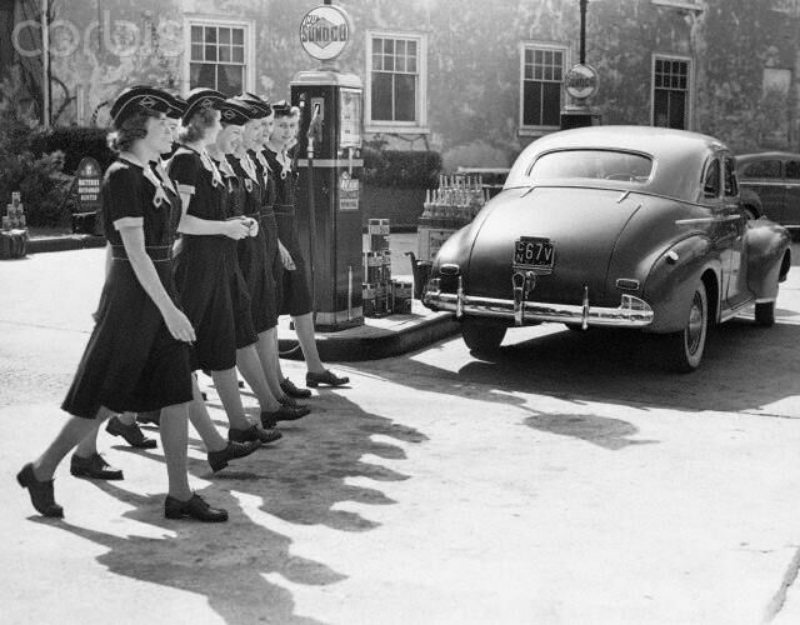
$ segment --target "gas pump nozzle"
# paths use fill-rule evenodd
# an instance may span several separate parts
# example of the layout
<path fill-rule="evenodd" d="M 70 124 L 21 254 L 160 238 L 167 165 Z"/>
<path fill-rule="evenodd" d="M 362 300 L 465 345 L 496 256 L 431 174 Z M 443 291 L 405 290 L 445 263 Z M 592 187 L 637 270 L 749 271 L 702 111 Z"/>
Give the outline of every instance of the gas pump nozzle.
<path fill-rule="evenodd" d="M 315 152 L 315 142 L 322 142 L 322 129 L 323 121 L 318 104 L 314 109 L 307 133 L 308 145 L 307 151 L 309 159 L 313 159 Z"/>

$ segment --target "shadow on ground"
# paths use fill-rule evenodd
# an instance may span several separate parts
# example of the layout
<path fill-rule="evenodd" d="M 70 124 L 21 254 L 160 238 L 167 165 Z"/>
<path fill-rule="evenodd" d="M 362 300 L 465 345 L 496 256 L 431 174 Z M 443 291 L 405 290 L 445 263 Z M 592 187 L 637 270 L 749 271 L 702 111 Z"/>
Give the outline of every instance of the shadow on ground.
<path fill-rule="evenodd" d="M 600 401 L 639 405 L 643 407 L 740 412 L 761 410 L 778 401 L 800 395 L 800 362 L 796 347 L 800 342 L 800 325 L 779 323 L 771 328 L 756 327 L 749 319 L 738 319 L 713 329 L 701 368 L 690 375 L 667 372 L 659 355 L 660 338 L 629 331 L 593 330 L 586 332 L 558 331 L 534 338 L 518 339 L 512 329 L 506 339 L 506 344 L 490 357 L 471 355 L 464 349 L 463 364 L 456 370 L 433 350 L 401 361 L 381 361 L 372 367 L 375 372 L 398 384 L 420 384 L 430 391 L 461 396 L 467 386 L 484 399 L 503 402 L 520 402 L 511 393 L 540 393 L 578 401 Z M 453 350 L 453 345 L 445 345 L 442 349 Z M 486 386 L 493 387 L 487 395 Z"/>
<path fill-rule="evenodd" d="M 406 475 L 366 461 L 365 456 L 403 460 L 406 454 L 401 446 L 391 444 L 391 438 L 406 444 L 426 441 L 424 434 L 377 415 L 366 413 L 347 398 L 334 393 L 326 393 L 314 402 L 314 414 L 283 429 L 283 440 L 234 463 L 213 477 L 205 461 L 190 459 L 190 472 L 215 483 L 201 494 L 214 505 L 228 509 L 230 521 L 220 525 L 165 520 L 163 516 L 164 495 L 142 496 L 119 488 L 111 483 L 91 482 L 101 489 L 135 508 L 125 516 L 177 534 L 160 540 L 138 536 L 121 537 L 63 523 L 53 525 L 109 549 L 97 560 L 112 573 L 206 596 L 210 607 L 228 624 L 247 625 L 258 622 L 298 625 L 315 625 L 321 622 L 295 614 L 295 604 L 290 591 L 264 578 L 273 573 L 295 584 L 316 586 L 335 584 L 347 577 L 324 564 L 292 555 L 292 537 L 266 527 L 270 524 L 285 527 L 269 519 L 273 516 L 290 525 L 323 525 L 338 531 L 359 532 L 377 528 L 377 523 L 355 513 L 334 509 L 339 503 L 349 501 L 372 505 L 390 505 L 396 503 L 377 488 L 365 488 L 345 483 L 349 477 L 366 477 L 376 483 L 409 479 Z M 131 451 L 159 462 L 152 470 L 163 471 L 163 457 L 151 452 Z M 203 447 L 196 439 L 191 444 Z"/>

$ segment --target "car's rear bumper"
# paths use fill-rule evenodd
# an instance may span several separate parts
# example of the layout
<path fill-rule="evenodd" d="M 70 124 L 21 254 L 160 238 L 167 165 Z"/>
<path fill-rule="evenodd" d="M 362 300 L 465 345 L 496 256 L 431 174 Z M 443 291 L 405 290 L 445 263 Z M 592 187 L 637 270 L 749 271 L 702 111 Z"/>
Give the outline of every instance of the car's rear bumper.
<path fill-rule="evenodd" d="M 557 322 L 580 325 L 584 327 L 593 326 L 627 328 L 644 328 L 653 322 L 654 311 L 644 300 L 627 294 L 621 296 L 620 306 L 615 308 L 595 306 L 591 305 L 585 293 L 583 305 L 575 305 L 515 300 L 499 299 L 466 295 L 460 288 L 456 293 L 440 291 L 435 280 L 429 283 L 423 298 L 425 305 L 435 310 L 450 311 L 455 313 L 458 318 L 467 315 L 511 320 L 517 326 L 527 325 L 542 322 Z"/>

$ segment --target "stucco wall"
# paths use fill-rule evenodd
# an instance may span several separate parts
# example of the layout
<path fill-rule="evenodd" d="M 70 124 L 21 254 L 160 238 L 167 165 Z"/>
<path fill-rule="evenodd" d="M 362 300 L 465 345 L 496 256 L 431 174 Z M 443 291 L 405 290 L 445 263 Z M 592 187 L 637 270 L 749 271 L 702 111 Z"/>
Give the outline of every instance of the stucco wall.
<path fill-rule="evenodd" d="M 800 21 L 795 13 L 774 11 L 771 7 L 795 9 L 798 3 L 785 0 L 709 0 L 701 3 L 702 12 L 680 11 L 652 4 L 647 0 L 596 0 L 588 4 L 587 61 L 600 72 L 600 90 L 591 102 L 607 123 L 650 124 L 652 53 L 684 55 L 694 60 L 692 129 L 716 135 L 742 149 L 765 145 L 797 148 L 797 78 L 800 50 Z M 389 137 L 393 147 L 432 147 L 446 151 L 483 142 L 511 158 L 533 138 L 519 135 L 520 43 L 532 40 L 570 43 L 572 62 L 578 60 L 579 0 L 344 0 L 334 3 L 348 9 L 355 27 L 355 43 L 341 60 L 343 68 L 365 77 L 365 32 L 371 28 L 423 31 L 428 34 L 428 135 L 407 137 L 411 142 Z M 85 118 L 126 84 L 147 82 L 182 88 L 181 38 L 162 32 L 162 38 L 154 36 L 164 24 L 181 24 L 185 13 L 252 20 L 255 27 L 254 89 L 275 98 L 287 97 L 289 81 L 297 70 L 313 68 L 317 63 L 304 54 L 296 36 L 302 15 L 320 3 L 315 0 L 140 0 L 134 4 L 113 0 L 91 0 L 72 2 L 53 0 L 56 16 L 74 25 L 83 39 L 73 54 L 59 54 L 59 45 L 71 45 L 70 36 L 54 37 L 54 111 L 62 113 L 57 123 L 74 122 L 81 106 Z M 771 93 L 764 97 L 764 69 L 790 70 L 792 83 L 788 94 Z M 139 32 L 140 42 L 131 41 L 131 32 Z M 102 108 L 97 122 L 104 122 Z"/>

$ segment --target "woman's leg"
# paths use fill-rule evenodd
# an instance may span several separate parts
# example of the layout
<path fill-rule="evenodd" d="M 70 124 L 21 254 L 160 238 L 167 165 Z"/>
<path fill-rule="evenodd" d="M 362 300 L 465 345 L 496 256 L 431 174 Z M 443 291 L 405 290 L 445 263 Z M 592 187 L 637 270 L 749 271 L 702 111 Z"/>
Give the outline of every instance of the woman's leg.
<path fill-rule="evenodd" d="M 136 422 L 137 413 L 133 412 L 124 412 L 116 416 L 116 417 L 120 422 L 127 426 L 133 426 Z"/>
<path fill-rule="evenodd" d="M 300 316 L 292 316 L 300 345 L 304 355 L 308 371 L 315 373 L 322 373 L 326 370 L 320 358 L 316 344 L 315 331 L 312 314 L 308 313 Z"/>
<path fill-rule="evenodd" d="M 101 408 L 95 420 L 72 416 L 67 422 L 56 437 L 39 458 L 32 463 L 35 478 L 40 481 L 53 479 L 53 475 L 63 458 L 88 436 L 95 435 L 100 422 L 101 415 L 109 412 Z"/>
<path fill-rule="evenodd" d="M 241 399 L 235 367 L 224 371 L 211 371 L 211 376 L 213 380 L 221 401 L 226 412 L 231 428 L 241 430 L 248 429 L 251 425 L 246 416 Z"/>
<path fill-rule="evenodd" d="M 264 371 L 266 380 L 274 397 L 279 398 L 283 397 L 284 393 L 280 385 L 284 378 L 280 366 L 278 339 L 278 333 L 277 326 L 267 330 L 259 335 L 259 338 L 255 348 Z"/>
<path fill-rule="evenodd" d="M 171 519 L 180 519 L 189 517 L 206 522 L 224 522 L 229 518 L 226 510 L 212 507 L 201 497 L 193 493 L 189 485 L 187 470 L 188 454 L 187 450 L 188 440 L 188 423 L 189 403 L 162 408 L 161 415 L 160 432 L 167 467 L 169 490 L 165 503 L 165 517 Z"/>
<path fill-rule="evenodd" d="M 208 452 L 221 451 L 226 447 L 227 443 L 221 435 L 214 424 L 208 412 L 200 391 L 196 377 L 192 376 L 193 394 L 193 401 L 189 404 L 188 415 L 189 420 L 200 436 Z"/>
<path fill-rule="evenodd" d="M 161 412 L 160 434 L 165 458 L 168 476 L 168 492 L 170 496 L 180 501 L 187 501 L 192 498 L 192 492 L 188 484 L 187 466 L 188 428 L 187 421 L 189 404 L 180 404 L 163 408 Z"/>
<path fill-rule="evenodd" d="M 257 349 L 257 344 L 237 350 L 237 366 L 242 375 L 257 397 L 259 402 L 261 411 L 276 412 L 281 406 L 265 377 L 265 367 Z M 261 340 L 261 336 L 259 336 L 259 343 Z"/>

